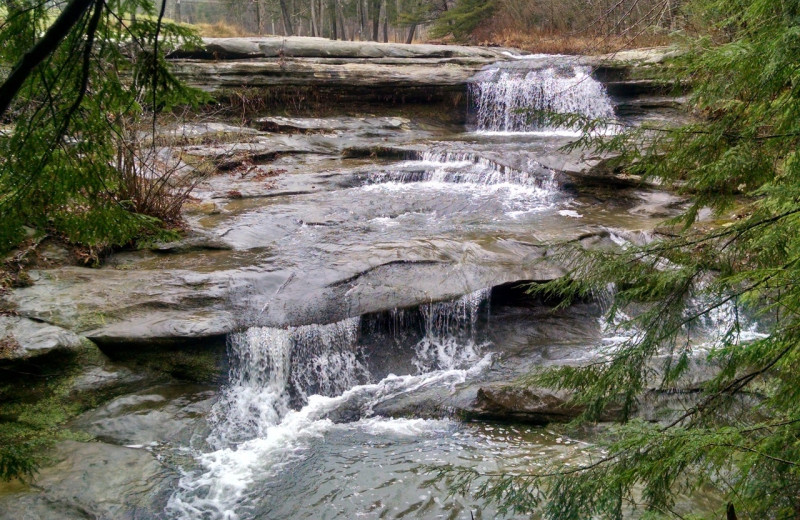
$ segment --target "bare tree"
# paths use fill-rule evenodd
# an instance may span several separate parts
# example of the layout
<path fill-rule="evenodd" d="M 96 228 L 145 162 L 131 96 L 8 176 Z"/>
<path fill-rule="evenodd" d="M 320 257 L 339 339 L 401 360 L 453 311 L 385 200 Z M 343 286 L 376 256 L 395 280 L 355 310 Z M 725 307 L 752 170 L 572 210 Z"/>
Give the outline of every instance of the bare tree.
<path fill-rule="evenodd" d="M 293 36 L 294 32 L 291 19 L 287 5 L 285 0 L 279 0 L 279 2 L 283 20 L 284 34 L 288 36 Z"/>

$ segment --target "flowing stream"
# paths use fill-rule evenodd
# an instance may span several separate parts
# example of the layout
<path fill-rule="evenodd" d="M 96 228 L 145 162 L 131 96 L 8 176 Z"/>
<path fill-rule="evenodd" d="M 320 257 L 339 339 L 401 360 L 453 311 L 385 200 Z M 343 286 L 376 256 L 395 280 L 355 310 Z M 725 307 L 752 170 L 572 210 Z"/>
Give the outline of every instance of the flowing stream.
<path fill-rule="evenodd" d="M 176 472 L 159 489 L 159 514 L 171 520 L 497 518 L 496 508 L 472 496 L 450 495 L 446 482 L 434 478 L 433 468 L 486 472 L 530 472 L 548 461 L 570 466 L 597 454 L 593 446 L 541 426 L 461 420 L 486 390 L 515 380 L 535 367 L 597 359 L 638 332 L 619 330 L 601 319 L 602 302 L 582 302 L 558 312 L 521 292 L 520 282 L 553 279 L 564 271 L 542 260 L 550 243 L 562 240 L 612 247 L 624 245 L 623 237 L 642 237 L 677 208 L 676 197 L 639 187 L 613 190 L 613 196 L 580 185 L 569 173 L 584 167 L 581 152 L 571 155 L 560 148 L 576 134 L 573 128 L 551 128 L 524 111 L 530 109 L 604 118 L 615 118 L 614 102 L 586 68 L 555 59 L 545 67 L 487 68 L 476 77 L 470 91 L 475 125 L 456 128 L 399 118 L 281 119 L 281 125 L 299 124 L 304 131 L 290 134 L 249 131 L 247 140 L 220 151 L 201 144 L 187 151 L 212 156 L 263 147 L 273 155 L 256 169 L 216 176 L 199 189 L 215 210 L 191 215 L 192 226 L 226 247 L 175 254 L 116 254 L 117 267 L 131 270 L 177 269 L 190 281 L 195 273 L 234 273 L 238 300 L 230 303 L 247 325 L 227 338 L 228 375 L 202 412 L 182 408 L 186 436 L 129 435 L 125 426 L 163 420 L 149 409 L 167 400 L 159 395 L 126 396 L 95 413 L 87 422 L 124 446 L 148 450 Z M 343 155 L 357 144 L 387 156 Z"/>
<path fill-rule="evenodd" d="M 412 354 L 402 375 L 390 374 L 378 379 L 370 370 L 368 356 L 360 340 L 362 325 L 357 317 L 335 323 L 283 329 L 253 328 L 230 337 L 231 380 L 211 414 L 212 430 L 206 441 L 210 451 L 197 453 L 198 468 L 186 472 L 168 507 L 177 518 L 246 518 L 272 517 L 275 508 L 293 512 L 276 516 L 318 518 L 355 515 L 361 507 L 384 509 L 390 517 L 402 517 L 398 505 L 382 505 L 383 487 L 401 479 L 402 473 L 411 472 L 406 478 L 420 486 L 425 477 L 408 468 L 397 474 L 394 467 L 391 477 L 369 468 L 379 483 L 361 482 L 365 489 L 338 487 L 367 469 L 364 458 L 386 457 L 388 467 L 399 464 L 392 458 L 399 458 L 403 465 L 421 470 L 424 464 L 436 461 L 439 455 L 423 453 L 425 446 L 444 445 L 455 451 L 460 442 L 473 442 L 474 431 L 462 433 L 465 438 L 447 441 L 441 436 L 458 433 L 460 426 L 452 420 L 392 419 L 373 415 L 372 410 L 378 403 L 424 388 L 451 387 L 491 366 L 491 355 L 481 353 L 487 346 L 476 338 L 480 311 L 487 312 L 489 291 L 477 291 L 452 302 L 432 303 L 418 308 L 422 337 L 410 347 Z M 330 492 L 347 496 L 349 500 L 337 504 L 338 513 L 304 509 L 301 503 L 289 505 L 270 491 L 292 473 L 310 463 L 325 465 L 325 472 L 318 477 L 331 488 Z M 443 508 L 442 503 L 420 488 L 425 495 L 409 498 L 403 507 L 434 509 Z M 360 440 L 341 453 L 320 450 L 320 444 L 348 442 L 353 435 Z M 396 340 L 402 332 L 396 325 L 408 320 L 404 311 L 395 311 L 392 320 Z M 342 465 L 335 462 L 336 457 L 350 457 L 350 464 Z"/>
<path fill-rule="evenodd" d="M 444 465 L 482 471 L 514 471 L 529 468 L 543 458 L 562 458 L 567 465 L 581 457 L 582 444 L 535 427 L 460 422 L 454 418 L 383 414 L 386 408 L 416 398 L 441 399 L 497 371 L 498 341 L 492 325 L 491 291 L 483 288 L 458 298 L 392 310 L 378 315 L 346 318 L 330 323 L 281 328 L 256 326 L 229 337 L 230 378 L 208 417 L 208 434 L 182 449 L 193 462 L 183 466 L 181 480 L 168 501 L 167 516 L 182 519 L 406 518 L 493 518 L 493 508 L 466 497 L 449 497 L 445 483 L 431 478 L 430 467 Z M 569 197 L 560 192 L 555 171 L 540 162 L 530 141 L 494 142 L 471 144 L 438 142 L 402 161 L 373 166 L 333 198 L 327 191 L 247 210 L 225 230 L 224 238 L 241 250 L 272 242 L 283 257 L 304 258 L 306 272 L 324 273 L 337 263 L 337 247 L 375 252 L 380 243 L 391 254 L 393 244 L 418 242 L 424 251 L 435 237 L 466 245 L 474 235 L 499 236 L 545 231 L 550 218 L 554 236 L 563 230 L 563 222 L 582 216 L 570 208 Z M 487 70 L 471 89 L 477 112 L 478 137 L 494 131 L 569 136 L 570 129 L 544 128 L 519 111 L 525 108 L 579 113 L 591 117 L 612 117 L 614 109 L 602 86 L 584 68 L 568 66 L 525 71 Z M 587 322 L 590 333 L 577 332 L 577 343 L 597 341 L 602 332 L 596 314 Z M 267 314 L 279 305 L 272 301 L 283 286 L 263 303 Z M 535 323 L 530 334 L 541 335 L 541 323 Z M 298 232 L 290 232 L 295 222 L 303 223 Z M 502 261 L 488 256 L 488 266 Z"/>

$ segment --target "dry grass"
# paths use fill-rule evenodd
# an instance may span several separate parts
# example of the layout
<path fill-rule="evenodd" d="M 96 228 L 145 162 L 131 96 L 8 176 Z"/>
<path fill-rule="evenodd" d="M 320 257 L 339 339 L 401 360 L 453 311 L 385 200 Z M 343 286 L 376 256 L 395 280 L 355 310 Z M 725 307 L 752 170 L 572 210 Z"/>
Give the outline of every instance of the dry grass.
<path fill-rule="evenodd" d="M 633 38 L 629 38 L 617 36 L 594 36 L 579 34 L 558 34 L 550 32 L 534 31 L 527 32 L 511 30 L 505 30 L 492 34 L 477 32 L 476 39 L 483 45 L 497 45 L 516 48 L 531 53 L 583 55 L 606 54 L 629 49 L 669 45 L 673 42 L 669 36 L 664 34 L 641 34 Z"/>
<path fill-rule="evenodd" d="M 236 25 L 230 24 L 223 21 L 219 21 L 213 24 L 207 23 L 192 24 L 192 27 L 197 30 L 199 35 L 203 37 L 213 37 L 217 38 L 234 37 L 242 37 L 253 36 L 255 35 Z"/>

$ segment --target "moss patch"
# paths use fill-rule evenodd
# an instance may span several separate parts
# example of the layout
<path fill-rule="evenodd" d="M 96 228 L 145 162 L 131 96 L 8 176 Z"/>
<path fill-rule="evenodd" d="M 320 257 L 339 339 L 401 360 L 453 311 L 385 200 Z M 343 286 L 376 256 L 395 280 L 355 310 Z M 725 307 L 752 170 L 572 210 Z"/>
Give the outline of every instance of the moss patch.
<path fill-rule="evenodd" d="M 63 427 L 68 420 L 87 409 L 87 405 L 71 397 L 72 382 L 82 372 L 81 367 L 102 354 L 92 345 L 87 344 L 87 348 L 77 353 L 60 351 L 27 362 L 0 364 L 0 374 L 2 378 L 0 385 L 0 480 L 11 480 L 17 478 L 26 480 L 33 476 L 37 468 L 49 460 L 50 449 L 56 441 L 66 439 L 85 439 L 86 436 L 73 433 Z"/>

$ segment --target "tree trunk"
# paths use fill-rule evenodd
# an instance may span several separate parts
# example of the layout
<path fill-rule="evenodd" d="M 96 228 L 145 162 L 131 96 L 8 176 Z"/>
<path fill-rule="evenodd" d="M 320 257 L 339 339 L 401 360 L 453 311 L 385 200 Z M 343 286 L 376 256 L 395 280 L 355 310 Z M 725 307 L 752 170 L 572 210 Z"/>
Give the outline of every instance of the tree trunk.
<path fill-rule="evenodd" d="M 262 35 L 264 31 L 262 13 L 262 9 L 261 0 L 256 0 L 255 4 L 256 10 L 257 34 Z"/>
<path fill-rule="evenodd" d="M 417 23 L 414 23 L 410 26 L 408 35 L 405 43 L 408 44 L 412 44 L 417 25 Z"/>
<path fill-rule="evenodd" d="M 317 20 L 316 9 L 316 0 L 310 0 L 310 7 L 311 29 L 311 35 L 315 37 L 320 36 L 319 31 L 319 25 Z"/>
<path fill-rule="evenodd" d="M 382 2 L 383 20 L 383 42 L 388 44 L 388 6 L 385 0 Z"/>
<path fill-rule="evenodd" d="M 279 0 L 283 20 L 284 32 L 285 36 L 292 36 L 294 32 L 293 29 L 288 9 L 286 4 L 286 0 Z"/>
<path fill-rule="evenodd" d="M 379 41 L 380 15 L 380 0 L 372 0 L 370 7 L 370 14 L 372 17 L 372 34 L 371 41 Z"/>
<path fill-rule="evenodd" d="M 331 40 L 338 40 L 338 31 L 337 26 L 338 22 L 337 18 L 338 18 L 335 4 L 336 0 L 330 0 L 329 7 L 329 15 L 331 23 Z"/>
<path fill-rule="evenodd" d="M 340 28 L 340 35 L 342 40 L 347 40 L 347 34 L 346 30 L 344 17 L 342 8 L 340 0 L 335 0 L 337 16 L 339 20 Z"/>
<path fill-rule="evenodd" d="M 317 6 L 318 4 L 319 22 L 319 26 L 320 36 L 324 38 L 325 32 L 325 4 L 323 0 L 319 0 Z M 311 0 L 316 2 L 318 0 Z"/>
<path fill-rule="evenodd" d="M 366 20 L 366 0 L 358 0 L 358 9 L 360 29 L 360 36 L 362 40 L 365 38 L 365 32 L 367 23 Z"/>

